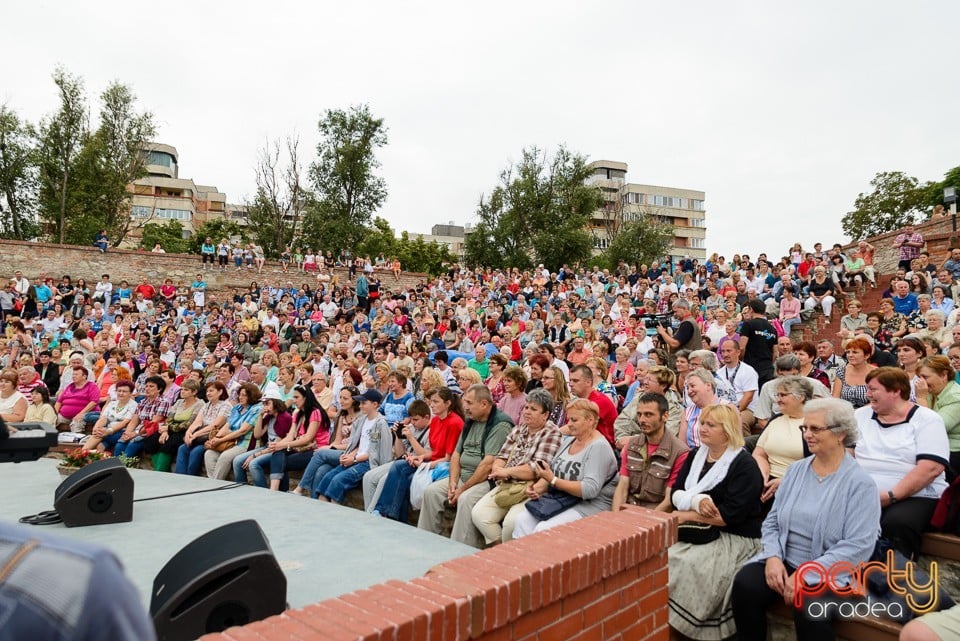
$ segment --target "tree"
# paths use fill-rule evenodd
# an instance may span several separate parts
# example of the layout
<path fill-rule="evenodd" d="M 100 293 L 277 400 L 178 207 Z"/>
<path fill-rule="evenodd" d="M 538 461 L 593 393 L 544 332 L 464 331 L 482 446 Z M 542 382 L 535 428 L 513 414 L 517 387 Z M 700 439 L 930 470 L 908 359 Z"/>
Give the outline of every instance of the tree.
<path fill-rule="evenodd" d="M 36 132 L 28 122 L 21 120 L 17 113 L 3 104 L 0 108 L 0 237 L 24 240 L 34 238 L 39 232 L 36 218 L 37 206 L 38 176 L 36 164 L 35 143 Z"/>
<path fill-rule="evenodd" d="M 356 247 L 363 237 L 365 227 L 387 197 L 386 182 L 374 172 L 380 165 L 376 158 L 376 151 L 387 144 L 387 132 L 383 120 L 373 116 L 366 104 L 344 110 L 326 110 L 318 125 L 321 139 L 317 146 L 317 160 L 310 165 L 309 175 L 315 198 L 308 207 L 304 218 L 303 235 L 306 243 L 315 248 L 334 250 L 344 247 Z"/>
<path fill-rule="evenodd" d="M 199 254 L 204 240 L 209 236 L 215 245 L 225 239 L 230 240 L 239 240 L 243 243 L 249 242 L 249 230 L 233 221 L 222 218 L 217 218 L 206 222 L 196 229 L 194 234 L 190 238 L 188 244 L 188 253 Z"/>
<path fill-rule="evenodd" d="M 364 256 L 368 255 L 374 257 L 382 253 L 389 258 L 397 254 L 398 241 L 393 230 L 385 219 L 378 216 L 374 220 L 372 226 L 367 227 L 362 240 L 355 250 L 356 255 Z"/>
<path fill-rule="evenodd" d="M 655 260 L 660 260 L 668 253 L 673 241 L 673 230 L 671 226 L 657 221 L 653 214 L 648 210 L 639 215 L 636 220 L 625 220 L 603 255 L 604 266 L 615 270 L 621 261 L 629 265 L 648 264 Z"/>
<path fill-rule="evenodd" d="M 960 190 L 960 165 L 946 172 L 943 180 L 941 181 L 927 183 L 928 187 L 925 193 L 925 202 L 928 206 L 933 207 L 943 203 L 943 191 L 945 187 L 956 187 Z"/>
<path fill-rule="evenodd" d="M 302 168 L 298 153 L 299 139 L 295 137 L 288 137 L 285 142 L 286 154 L 285 162 L 281 164 L 281 141 L 268 142 L 258 152 L 255 174 L 257 188 L 256 197 L 247 207 L 251 230 L 257 241 L 264 249 L 268 256 L 276 257 L 293 242 L 308 195 L 301 182 Z"/>
<path fill-rule="evenodd" d="M 867 194 L 860 193 L 854 203 L 855 209 L 842 217 L 842 227 L 844 232 L 854 240 L 867 238 L 898 229 L 906 225 L 915 223 L 925 212 L 927 195 L 930 190 L 930 183 L 921 184 L 917 179 L 902 172 L 880 172 L 870 181 L 873 191 Z"/>
<path fill-rule="evenodd" d="M 59 243 L 66 242 L 67 216 L 72 204 L 69 199 L 72 176 L 78 155 L 88 136 L 87 103 L 82 79 L 69 73 L 62 67 L 57 67 L 52 76 L 60 97 L 60 106 L 54 114 L 41 122 L 39 136 L 40 193 L 41 214 L 51 225 Z"/>
<path fill-rule="evenodd" d="M 164 224 L 150 223 L 145 224 L 142 229 L 142 246 L 149 251 L 158 243 L 168 253 L 190 253 L 190 239 L 185 239 L 183 225 L 178 220 L 168 220 Z"/>
<path fill-rule="evenodd" d="M 91 147 L 90 162 L 83 167 L 89 177 L 95 180 L 94 201 L 89 203 L 85 214 L 96 218 L 100 226 L 106 229 L 113 245 L 119 245 L 130 230 L 131 225 L 129 184 L 145 175 L 146 155 L 144 151 L 145 145 L 157 134 L 153 115 L 150 111 L 139 112 L 135 109 L 136 97 L 130 86 L 114 81 L 101 94 L 100 124 L 89 143 Z"/>
<path fill-rule="evenodd" d="M 587 228 L 593 214 L 603 203 L 600 190 L 584 183 L 590 172 L 584 157 L 561 147 L 552 157 L 536 148 L 524 149 L 520 163 L 510 165 L 501 173 L 500 182 L 486 198 L 482 197 L 477 210 L 479 221 L 466 241 L 466 259 L 469 264 L 495 267 L 512 266 L 527 268 L 539 261 L 553 271 L 565 263 L 576 263 L 589 257 L 593 244 Z"/>
<path fill-rule="evenodd" d="M 435 276 L 444 272 L 447 265 L 455 261 L 455 257 L 450 252 L 446 245 L 435 241 L 425 242 L 421 236 L 411 240 L 408 233 L 404 231 L 399 239 L 396 250 L 396 256 L 400 259 L 403 269 L 410 271 L 426 273 Z"/>

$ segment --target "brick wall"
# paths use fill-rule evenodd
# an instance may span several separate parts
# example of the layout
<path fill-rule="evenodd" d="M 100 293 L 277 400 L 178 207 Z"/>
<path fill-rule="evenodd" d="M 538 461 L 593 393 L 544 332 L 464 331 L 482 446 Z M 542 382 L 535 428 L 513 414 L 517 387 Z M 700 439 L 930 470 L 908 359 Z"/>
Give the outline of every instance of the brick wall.
<path fill-rule="evenodd" d="M 33 279 L 43 274 L 54 278 L 57 283 L 65 273 L 73 279 L 84 278 L 89 283 L 99 281 L 102 274 L 108 273 L 116 285 L 124 278 L 134 286 L 144 275 L 156 286 L 169 277 L 176 283 L 181 280 L 189 285 L 200 270 L 201 264 L 199 255 L 173 254 L 157 254 L 145 251 L 110 249 L 104 255 L 93 247 L 0 240 L 0 255 L 2 262 L 0 277 L 11 278 L 16 269 L 21 269 L 26 277 Z M 316 281 L 304 274 L 283 274 L 278 262 L 269 261 L 260 275 L 254 270 L 237 272 L 233 267 L 224 272 L 204 272 L 209 291 L 225 293 L 247 289 L 253 280 L 262 285 L 266 279 L 271 283 L 291 281 L 298 287 L 304 282 L 314 285 Z M 398 284 L 391 273 L 380 273 L 383 287 L 390 289 L 412 287 L 427 275 L 404 271 Z M 336 269 L 334 273 L 342 283 L 347 281 L 347 270 Z"/>
<path fill-rule="evenodd" d="M 915 226 L 916 231 L 923 235 L 926 242 L 926 248 L 930 253 L 932 263 L 940 265 L 948 258 L 950 245 L 956 245 L 957 233 L 953 231 L 954 218 L 950 216 L 926 221 Z M 901 230 L 896 230 L 868 239 L 876 249 L 874 261 L 879 274 L 891 274 L 896 271 L 898 260 L 898 250 L 891 245 Z M 845 249 L 855 246 L 855 242 L 843 247 Z"/>
<path fill-rule="evenodd" d="M 665 641 L 669 638 L 667 595 L 667 549 L 676 539 L 676 521 L 668 515 L 630 506 L 618 513 L 607 512 L 435 566 L 424 576 L 407 582 L 391 581 L 238 628 L 202 637 L 202 641 L 264 641 L 317 638 L 333 641 L 448 641 L 474 639 L 481 641 Z"/>

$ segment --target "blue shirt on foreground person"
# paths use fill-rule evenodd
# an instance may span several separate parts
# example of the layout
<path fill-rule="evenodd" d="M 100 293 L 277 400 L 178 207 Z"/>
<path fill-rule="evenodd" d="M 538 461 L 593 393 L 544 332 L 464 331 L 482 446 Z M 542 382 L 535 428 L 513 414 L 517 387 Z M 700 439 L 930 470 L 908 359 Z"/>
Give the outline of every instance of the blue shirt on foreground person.
<path fill-rule="evenodd" d="M 156 639 L 154 627 L 139 597 L 138 591 L 124 574 L 119 560 L 106 548 L 45 533 L 35 528 L 0 522 L 0 641 L 20 641 L 27 639 L 59 641 L 152 641 Z"/>

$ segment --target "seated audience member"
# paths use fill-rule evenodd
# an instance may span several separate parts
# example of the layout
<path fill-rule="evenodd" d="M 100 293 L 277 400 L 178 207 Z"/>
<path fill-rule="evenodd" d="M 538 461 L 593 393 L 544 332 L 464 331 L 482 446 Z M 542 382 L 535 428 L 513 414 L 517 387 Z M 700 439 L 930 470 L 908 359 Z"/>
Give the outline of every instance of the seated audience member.
<path fill-rule="evenodd" d="M 263 406 L 254 427 L 253 438 L 256 443 L 266 441 L 266 445 L 262 445 L 246 452 L 234 459 L 233 464 L 234 477 L 237 482 L 246 483 L 248 471 L 255 486 L 264 488 L 268 488 L 269 461 L 273 451 L 268 446 L 286 436 L 290 429 L 292 418 L 285 402 L 275 394 L 265 396 L 261 401 Z"/>
<path fill-rule="evenodd" d="M 803 423 L 804 405 L 813 398 L 813 382 L 806 377 L 796 376 L 788 376 L 775 380 L 776 388 L 776 398 L 781 414 L 769 422 L 761 434 L 753 451 L 753 456 L 759 467 L 764 480 L 764 491 L 761 498 L 764 503 L 773 500 L 788 466 L 804 457 L 802 436 L 799 429 Z"/>
<path fill-rule="evenodd" d="M 132 399 L 134 386 L 132 381 L 125 380 L 116 383 L 116 400 L 108 402 L 101 412 L 100 417 L 95 424 L 91 436 L 83 442 L 83 447 L 92 451 L 104 452 L 108 450 L 112 451 L 128 426 L 135 418 L 138 404 Z"/>
<path fill-rule="evenodd" d="M 377 489 L 378 499 L 373 505 L 373 512 L 406 523 L 408 518 L 408 509 L 410 501 L 410 487 L 415 471 L 424 463 L 434 470 L 437 465 L 450 461 L 463 428 L 463 411 L 460 398 L 449 389 L 443 387 L 430 390 L 425 422 L 423 416 L 400 429 L 395 446 L 399 458 L 390 465 L 385 479 Z M 368 475 L 376 475 L 382 466 L 367 473 L 364 477 L 365 484 Z M 421 406 L 418 411 L 423 415 L 425 409 Z"/>
<path fill-rule="evenodd" d="M 944 611 L 928 613 L 907 623 L 901 631 L 899 641 L 960 641 L 960 604 Z"/>
<path fill-rule="evenodd" d="M 484 385 L 474 385 L 465 391 L 462 398 L 466 418 L 460 438 L 451 457 L 449 477 L 435 481 L 425 488 L 418 524 L 418 528 L 440 534 L 444 511 L 448 505 L 457 509 L 451 536 L 453 540 L 478 548 L 482 546 L 482 538 L 472 521 L 472 510 L 477 501 L 490 490 L 488 479 L 493 463 L 513 425 L 509 418 L 495 407 L 490 390 Z"/>
<path fill-rule="evenodd" d="M 200 383 L 196 380 L 187 379 L 179 388 L 179 397 L 170 408 L 166 421 L 160 424 L 160 429 L 152 436 L 146 438 L 144 442 L 144 451 L 151 456 L 151 460 L 155 471 L 168 472 L 180 446 L 184 441 L 184 435 L 187 429 L 194 421 L 199 412 L 203 410 L 205 403 L 199 399 Z"/>
<path fill-rule="evenodd" d="M 489 478 L 497 484 L 474 505 L 472 512 L 473 523 L 483 536 L 488 546 L 512 540 L 516 518 L 525 510 L 524 505 L 528 497 L 525 491 L 536 479 L 535 471 L 542 465 L 549 467 L 561 446 L 562 437 L 559 428 L 549 420 L 554 401 L 552 395 L 545 390 L 535 389 L 526 395 L 525 405 L 519 423 L 511 430 L 493 463 Z"/>
<path fill-rule="evenodd" d="M 347 491 L 361 485 L 363 476 L 369 470 L 392 462 L 392 435 L 385 418 L 378 411 L 383 398 L 377 390 L 369 389 L 363 393 L 353 398 L 360 403 L 361 415 L 352 429 L 350 441 L 346 449 L 340 458 L 339 465 L 328 472 L 321 478 L 315 489 L 318 499 L 328 502 L 342 504 Z"/>
<path fill-rule="evenodd" d="M 57 428 L 68 425 L 70 431 L 77 433 L 83 432 L 87 416 L 97 411 L 100 396 L 98 386 L 92 381 L 88 380 L 88 370 L 81 365 L 71 367 L 71 383 L 63 386 L 58 396 L 55 406 L 58 415 L 57 422 Z"/>
<path fill-rule="evenodd" d="M 943 419 L 948 436 L 950 451 L 949 467 L 945 470 L 946 480 L 950 484 L 960 471 L 960 386 L 954 380 L 954 372 L 947 357 L 935 355 L 921 361 L 915 386 L 918 405 L 933 409 Z"/>
<path fill-rule="evenodd" d="M 541 520 L 531 510 L 529 501 L 525 506 L 525 510 L 516 516 L 513 538 L 518 538 L 578 520 L 587 516 L 609 510 L 615 493 L 617 472 L 617 460 L 606 438 L 598 429 L 600 410 L 594 402 L 582 398 L 573 401 L 567 406 L 568 421 L 567 426 L 572 437 L 560 449 L 549 466 L 538 460 L 536 471 L 537 481 L 525 490 L 529 499 L 535 500 L 551 492 L 560 492 L 581 499 L 570 507 Z"/>
<path fill-rule="evenodd" d="M 333 432 L 327 445 L 318 448 L 314 451 L 310 462 L 305 469 L 297 486 L 291 492 L 298 495 L 317 498 L 315 491 L 316 487 L 325 474 L 339 465 L 340 457 L 347 448 L 349 444 L 353 426 L 360 415 L 360 403 L 353 399 L 360 394 L 359 390 L 350 384 L 342 388 L 339 393 L 340 409 L 333 423 Z"/>
<path fill-rule="evenodd" d="M 50 400 L 50 395 L 48 389 L 44 386 L 38 386 L 32 390 L 24 421 L 28 423 L 35 422 L 45 422 L 52 426 L 56 424 L 56 413 Z"/>
<path fill-rule="evenodd" d="M 216 435 L 225 424 L 231 412 L 231 405 L 227 399 L 227 389 L 222 382 L 215 380 L 206 383 L 206 404 L 185 432 L 183 444 L 178 448 L 175 465 L 175 472 L 181 474 L 199 475 L 203 464 L 206 442 L 212 436 Z"/>
<path fill-rule="evenodd" d="M 132 458 L 138 458 L 143 450 L 148 438 L 152 437 L 158 433 L 161 425 L 165 422 L 171 408 L 162 397 L 165 386 L 165 380 L 159 376 L 150 376 L 144 385 L 145 398 L 137 404 L 137 409 L 134 418 L 127 426 L 114 448 L 114 455 Z"/>
<path fill-rule="evenodd" d="M 329 417 L 321 407 L 311 389 L 305 386 L 296 386 L 292 397 L 294 409 L 291 427 L 285 436 L 268 444 L 266 450 L 270 453 L 269 466 L 270 475 L 269 490 L 278 491 L 289 482 L 288 472 L 305 469 L 311 460 L 315 449 L 328 445 L 331 434 Z"/>
<path fill-rule="evenodd" d="M 205 449 L 203 460 L 208 477 L 220 480 L 226 480 L 232 468 L 232 463 L 235 458 L 247 450 L 254 425 L 262 408 L 260 402 L 261 396 L 260 391 L 256 384 L 249 382 L 240 384 L 237 394 L 237 402 L 231 409 L 225 423 L 217 432 L 209 437 L 204 445 Z"/>
<path fill-rule="evenodd" d="M 664 395 L 654 392 L 647 392 L 637 397 L 633 414 L 639 433 L 626 439 L 622 448 L 619 478 L 612 504 L 614 513 L 624 504 L 631 504 L 668 512 L 670 507 L 667 494 L 669 487 L 674 483 L 686 459 L 689 448 L 667 428 L 669 421 L 669 403 Z"/>
<path fill-rule="evenodd" d="M 17 387 L 19 378 L 17 372 L 11 369 L 7 369 L 0 373 L 0 418 L 7 422 L 22 422 L 26 414 L 28 403 L 27 398 L 18 391 Z"/>
<path fill-rule="evenodd" d="M 728 405 L 715 405 L 703 409 L 699 420 L 700 446 L 691 450 L 671 492 L 670 498 L 678 516 L 681 530 L 680 540 L 669 548 L 669 624 L 673 630 L 693 639 L 725 639 L 736 633 L 731 610 L 731 591 L 733 578 L 747 560 L 760 551 L 760 498 L 763 488 L 763 479 L 755 460 L 743 448 L 743 437 L 739 417 L 735 408 Z"/>
<path fill-rule="evenodd" d="M 909 402 L 910 382 L 905 372 L 897 368 L 884 367 L 871 370 L 866 377 L 868 406 L 855 410 L 859 431 L 855 452 L 858 463 L 874 480 L 879 489 L 882 535 L 894 548 L 913 559 L 919 552 L 922 533 L 927 526 L 940 496 L 947 487 L 944 474 L 950 458 L 949 443 L 943 419 L 934 411 Z"/>
<path fill-rule="evenodd" d="M 844 401 L 830 398 L 811 400 L 803 409 L 802 436 L 812 456 L 791 464 L 782 479 L 773 506 L 762 526 L 762 550 L 740 570 L 734 581 L 732 595 L 733 610 L 738 639 L 749 641 L 764 641 L 767 637 L 766 609 L 778 599 L 793 607 L 796 569 L 804 563 L 814 561 L 827 568 L 836 563 L 848 563 L 852 567 L 869 560 L 874 550 L 880 518 L 880 502 L 873 480 L 845 450 L 857 442 L 858 430 L 852 407 Z M 831 620 L 809 618 L 802 608 L 794 611 L 794 623 L 798 641 L 819 641 L 834 639 Z"/>

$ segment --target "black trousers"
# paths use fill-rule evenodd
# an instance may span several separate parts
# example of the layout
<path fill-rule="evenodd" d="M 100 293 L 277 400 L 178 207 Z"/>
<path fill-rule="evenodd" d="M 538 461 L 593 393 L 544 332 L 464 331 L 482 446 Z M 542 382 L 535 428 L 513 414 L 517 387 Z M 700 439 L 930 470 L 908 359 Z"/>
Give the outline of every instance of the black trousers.
<path fill-rule="evenodd" d="M 732 590 L 732 607 L 737 630 L 737 638 L 742 641 L 766 641 L 767 635 L 766 610 L 783 597 L 768 586 L 765 577 L 765 562 L 756 562 L 745 565 L 735 577 Z M 831 620 L 809 620 L 802 611 L 794 609 L 794 624 L 798 641 L 833 641 L 835 637 Z M 787 565 L 788 574 L 792 574 L 795 569 Z"/>
<path fill-rule="evenodd" d="M 922 535 L 927 528 L 937 504 L 937 499 L 914 497 L 898 501 L 882 510 L 881 517 L 881 536 L 889 541 L 893 548 L 901 552 L 910 559 L 915 560 L 919 554 L 920 550 Z"/>

